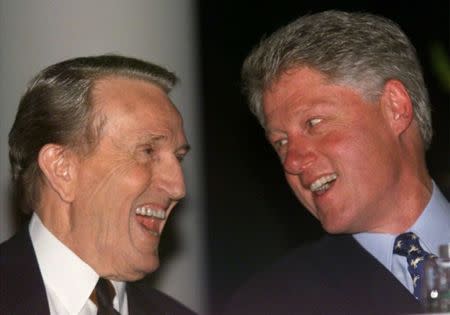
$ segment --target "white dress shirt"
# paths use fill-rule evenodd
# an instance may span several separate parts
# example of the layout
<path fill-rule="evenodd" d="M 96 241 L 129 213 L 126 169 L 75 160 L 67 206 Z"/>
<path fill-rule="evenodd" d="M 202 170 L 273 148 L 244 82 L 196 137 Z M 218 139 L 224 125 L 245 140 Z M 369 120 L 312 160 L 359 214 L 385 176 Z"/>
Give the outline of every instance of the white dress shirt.
<path fill-rule="evenodd" d="M 34 213 L 30 221 L 29 230 L 32 242 L 45 287 L 51 315 L 97 315 L 97 307 L 89 298 L 97 283 L 99 276 L 94 270 L 59 240 L 45 227 L 36 213 Z M 111 281 L 115 289 L 116 293 L 113 302 L 113 307 L 123 315 L 128 315 L 128 308 L 127 299 L 124 282 Z"/>
<path fill-rule="evenodd" d="M 432 195 L 426 207 L 414 224 L 407 232 L 414 232 L 419 238 L 420 244 L 424 250 L 435 255 L 439 256 L 439 246 L 443 244 L 450 243 L 450 204 L 433 181 L 433 188 Z M 407 269 L 407 264 L 406 257 L 399 255 L 393 253 L 394 241 L 398 235 L 378 233 L 359 233 L 352 235 L 356 240 L 385 267 L 412 293 L 414 291 L 411 277 Z"/>

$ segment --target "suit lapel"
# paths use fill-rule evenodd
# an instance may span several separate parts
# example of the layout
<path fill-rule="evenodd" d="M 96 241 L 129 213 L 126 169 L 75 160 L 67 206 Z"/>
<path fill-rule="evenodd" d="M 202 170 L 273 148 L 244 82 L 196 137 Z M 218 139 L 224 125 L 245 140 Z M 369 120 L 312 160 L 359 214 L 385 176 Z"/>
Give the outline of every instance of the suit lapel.
<path fill-rule="evenodd" d="M 418 312 L 421 310 L 420 304 L 408 290 L 375 258 L 368 252 L 350 235 L 337 236 L 329 237 L 330 241 L 327 247 L 330 255 L 337 258 L 337 267 L 328 275 L 334 279 L 338 290 L 342 289 L 344 293 L 347 288 L 351 287 L 356 289 L 355 291 L 356 296 L 349 295 L 349 302 L 355 303 L 355 298 L 361 299 L 361 303 L 367 303 L 374 312 L 378 313 L 387 308 L 393 311 L 397 310 L 401 311 Z M 358 294 L 357 288 L 363 289 L 364 294 Z M 332 276 L 338 273 L 342 274 L 339 276 Z M 347 275 L 345 278 L 341 275 Z M 330 268 L 325 269 L 330 271 Z"/>
<path fill-rule="evenodd" d="M 24 227 L 19 233 L 2 245 L 1 250 L 2 261 L 1 265 L 1 269 L 2 286 L 5 285 L 7 292 L 2 291 L 0 300 L 7 305 L 7 312 L 4 314 L 50 314 L 45 288 L 29 233 L 28 228 Z"/>
<path fill-rule="evenodd" d="M 164 315 L 167 313 L 162 310 L 158 304 L 158 300 L 154 298 L 153 289 L 149 288 L 144 291 L 140 287 L 139 282 L 135 283 L 127 283 L 126 288 L 128 304 L 129 315 L 145 315 L 149 314 L 149 312 L 153 315 Z"/>
<path fill-rule="evenodd" d="M 129 315 L 145 315 L 144 311 L 143 306 L 141 299 L 142 298 L 139 293 L 132 289 L 130 289 L 130 286 L 128 282 L 126 288 L 128 303 L 128 311 Z"/>

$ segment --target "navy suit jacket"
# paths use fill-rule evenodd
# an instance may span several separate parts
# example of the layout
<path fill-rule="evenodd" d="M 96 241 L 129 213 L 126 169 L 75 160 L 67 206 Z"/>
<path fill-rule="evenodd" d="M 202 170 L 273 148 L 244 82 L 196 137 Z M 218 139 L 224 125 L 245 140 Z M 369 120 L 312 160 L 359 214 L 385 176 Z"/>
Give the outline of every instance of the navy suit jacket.
<path fill-rule="evenodd" d="M 27 227 L 4 243 L 0 245 L 0 314 L 5 315 L 27 315 L 34 314 L 45 315 L 50 314 L 45 288 L 36 257 L 29 234 Z M 147 314 L 170 315 L 194 315 L 194 313 L 170 297 L 152 288 L 144 281 L 137 281 L 139 282 L 127 283 L 126 288 L 128 303 L 129 315 L 142 315 Z"/>
<path fill-rule="evenodd" d="M 319 241 L 299 248 L 265 272 L 258 275 L 237 291 L 224 313 L 230 315 L 254 315 L 321 314 L 412 314 L 421 312 L 420 304 L 413 296 L 389 271 L 371 255 L 349 234 L 339 236 L 326 236 Z"/>

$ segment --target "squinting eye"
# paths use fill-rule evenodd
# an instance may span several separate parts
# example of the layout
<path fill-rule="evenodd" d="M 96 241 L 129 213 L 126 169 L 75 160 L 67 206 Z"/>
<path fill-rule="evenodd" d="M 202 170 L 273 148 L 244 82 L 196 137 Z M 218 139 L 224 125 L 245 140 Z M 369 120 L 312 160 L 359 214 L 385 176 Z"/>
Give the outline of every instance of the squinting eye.
<path fill-rule="evenodd" d="M 180 162 L 182 162 L 184 159 L 185 155 L 176 155 L 177 160 Z"/>
<path fill-rule="evenodd" d="M 321 122 L 323 120 L 320 118 L 313 118 L 309 120 L 308 119 L 307 123 L 309 127 L 313 127 Z"/>
<path fill-rule="evenodd" d="M 280 148 L 286 144 L 287 144 L 287 139 L 281 139 L 274 142 L 274 146 L 277 150 L 278 149 Z"/>
<path fill-rule="evenodd" d="M 144 152 L 145 154 L 149 154 L 149 155 L 153 153 L 153 151 L 154 151 L 152 147 L 146 147 L 145 149 L 144 147 Z"/>

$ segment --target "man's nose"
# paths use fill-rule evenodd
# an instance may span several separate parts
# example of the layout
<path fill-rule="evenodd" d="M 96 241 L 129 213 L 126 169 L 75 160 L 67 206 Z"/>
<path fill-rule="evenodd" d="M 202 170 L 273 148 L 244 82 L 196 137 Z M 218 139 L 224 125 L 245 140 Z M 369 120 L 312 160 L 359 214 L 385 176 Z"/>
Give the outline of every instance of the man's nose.
<path fill-rule="evenodd" d="M 185 197 L 186 193 L 183 171 L 180 163 L 176 157 L 172 157 L 169 159 L 162 163 L 158 169 L 158 184 L 161 189 L 167 192 L 172 200 L 180 200 Z"/>
<path fill-rule="evenodd" d="M 314 151 L 313 146 L 310 140 L 306 139 L 296 139 L 293 141 L 291 140 L 288 145 L 287 151 L 283 161 L 283 167 L 286 173 L 293 175 L 298 175 L 303 172 L 311 166 L 317 157 L 316 153 Z"/>

